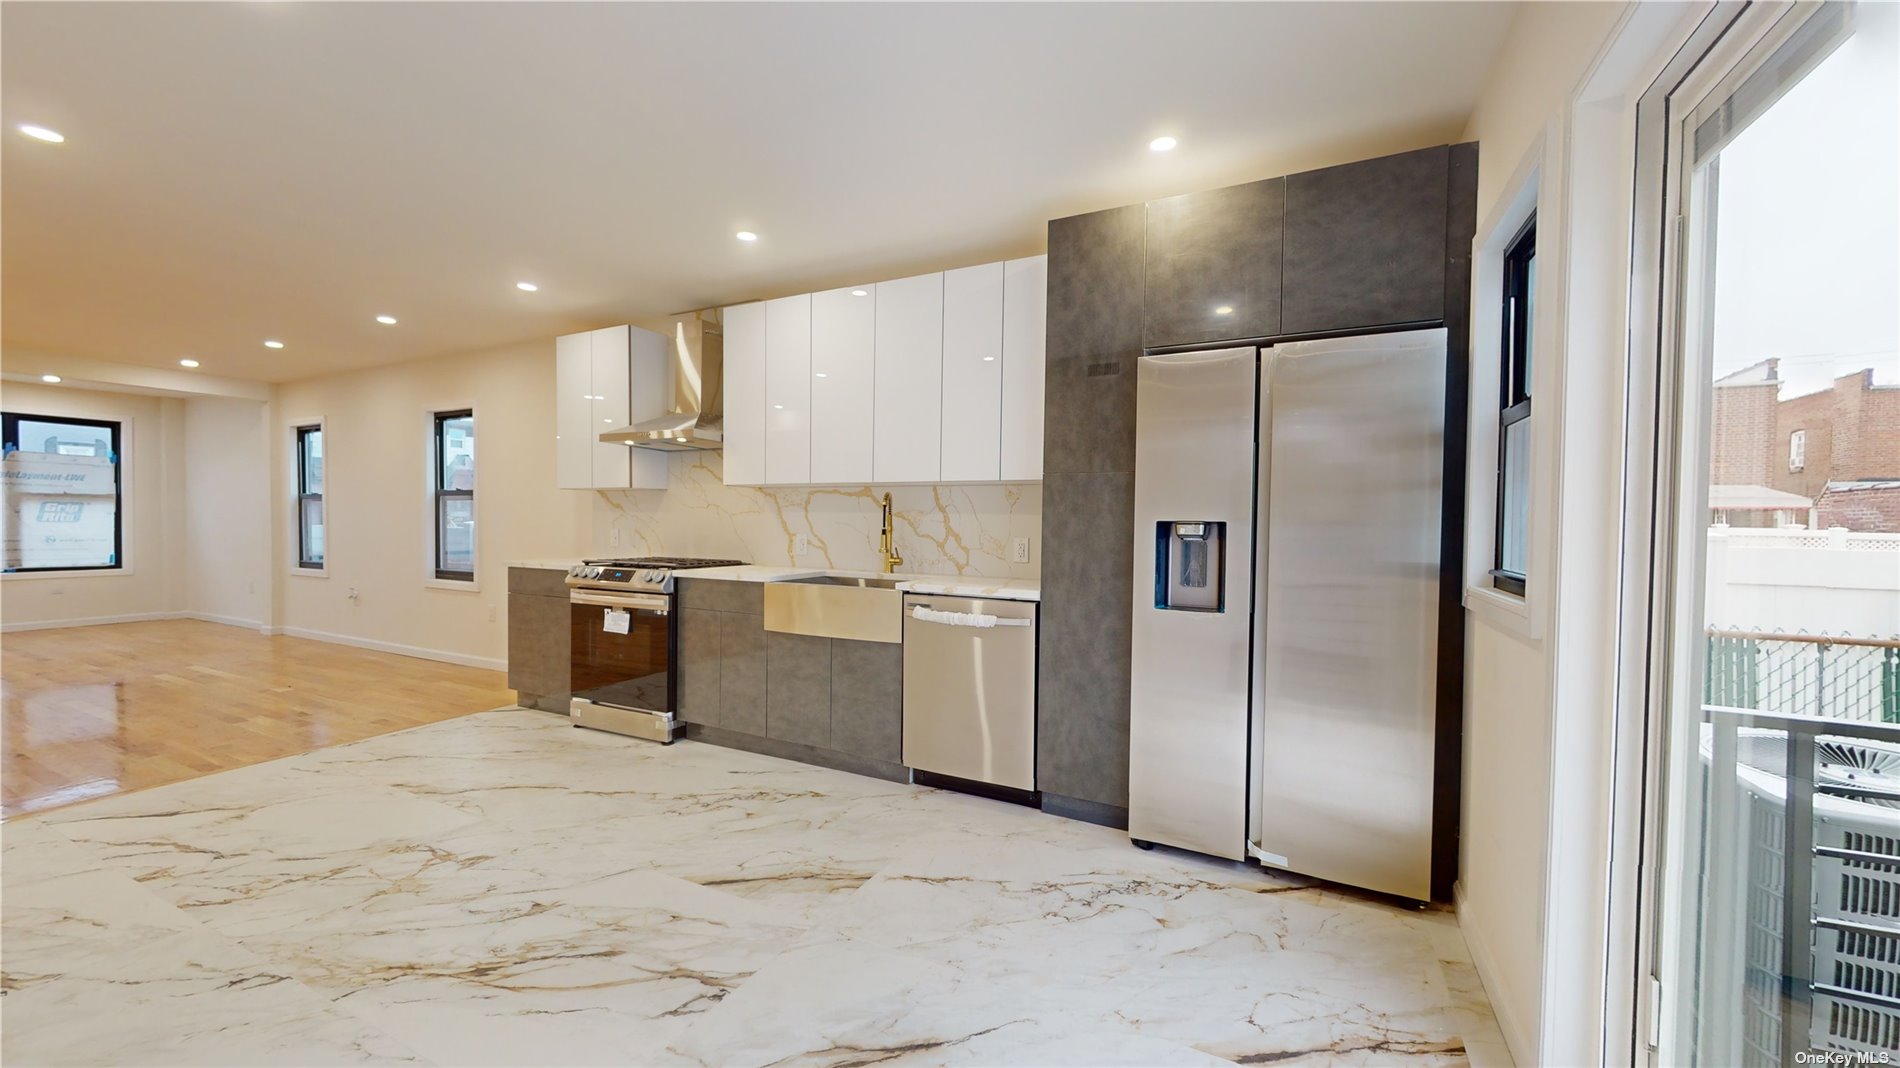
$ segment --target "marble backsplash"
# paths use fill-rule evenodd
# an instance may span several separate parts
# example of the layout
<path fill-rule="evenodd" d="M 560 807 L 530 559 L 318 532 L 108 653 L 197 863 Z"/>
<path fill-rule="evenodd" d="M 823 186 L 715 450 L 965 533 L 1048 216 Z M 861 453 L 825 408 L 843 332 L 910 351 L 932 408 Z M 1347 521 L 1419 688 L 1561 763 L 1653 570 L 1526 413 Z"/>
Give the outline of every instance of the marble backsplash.
<path fill-rule="evenodd" d="M 721 453 L 680 453 L 670 458 L 668 490 L 596 490 L 593 512 L 593 550 L 601 556 L 660 554 L 741 559 L 753 564 L 879 571 L 880 497 L 887 490 L 893 495 L 896 543 L 903 572 L 1019 578 L 1039 577 L 1041 484 L 1031 483 L 807 487 L 728 487 L 722 482 Z M 1010 540 L 1017 537 L 1030 538 L 1030 562 L 1010 563 Z M 796 552 L 801 533 L 807 542 L 804 552 Z"/>

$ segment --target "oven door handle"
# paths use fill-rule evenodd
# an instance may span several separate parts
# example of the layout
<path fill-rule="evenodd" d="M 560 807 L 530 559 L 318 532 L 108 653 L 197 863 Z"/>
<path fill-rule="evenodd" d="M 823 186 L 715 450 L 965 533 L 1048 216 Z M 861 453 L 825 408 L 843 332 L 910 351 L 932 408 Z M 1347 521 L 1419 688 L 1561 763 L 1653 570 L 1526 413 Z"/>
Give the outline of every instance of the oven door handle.
<path fill-rule="evenodd" d="M 662 595 L 628 594 L 585 591 L 575 590 L 570 593 L 570 600 L 572 604 L 647 611 L 665 615 L 670 613 L 670 599 Z"/>

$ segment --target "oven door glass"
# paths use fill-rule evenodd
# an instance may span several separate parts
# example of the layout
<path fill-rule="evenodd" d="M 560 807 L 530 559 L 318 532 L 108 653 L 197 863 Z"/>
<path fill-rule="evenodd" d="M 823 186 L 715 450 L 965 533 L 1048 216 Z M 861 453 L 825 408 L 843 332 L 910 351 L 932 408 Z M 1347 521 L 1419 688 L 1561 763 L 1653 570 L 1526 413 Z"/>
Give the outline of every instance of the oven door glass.
<path fill-rule="evenodd" d="M 669 714 L 675 709 L 675 682 L 671 667 L 674 657 L 669 597 L 658 595 L 635 595 L 578 591 L 571 597 L 571 695 L 605 705 Z"/>

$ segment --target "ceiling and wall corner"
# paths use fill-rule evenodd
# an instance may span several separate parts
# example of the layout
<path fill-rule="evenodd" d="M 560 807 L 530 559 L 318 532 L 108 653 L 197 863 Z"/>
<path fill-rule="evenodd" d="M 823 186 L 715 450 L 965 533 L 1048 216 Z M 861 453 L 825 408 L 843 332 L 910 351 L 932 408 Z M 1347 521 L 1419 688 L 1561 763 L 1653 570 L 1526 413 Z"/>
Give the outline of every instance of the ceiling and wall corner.
<path fill-rule="evenodd" d="M 1509 4 L 1131 5 L 485 4 L 10 4 L 0 9 L 1 162 L 7 345 L 168 368 L 190 356 L 208 373 L 272 382 L 452 353 L 709 306 L 1039 252 L 1049 218 L 1457 139 L 1512 14 Z M 61 130 L 64 144 L 31 141 L 12 128 L 27 121 Z M 1173 152 L 1150 152 L 1147 142 L 1163 132 L 1180 139 Z"/>

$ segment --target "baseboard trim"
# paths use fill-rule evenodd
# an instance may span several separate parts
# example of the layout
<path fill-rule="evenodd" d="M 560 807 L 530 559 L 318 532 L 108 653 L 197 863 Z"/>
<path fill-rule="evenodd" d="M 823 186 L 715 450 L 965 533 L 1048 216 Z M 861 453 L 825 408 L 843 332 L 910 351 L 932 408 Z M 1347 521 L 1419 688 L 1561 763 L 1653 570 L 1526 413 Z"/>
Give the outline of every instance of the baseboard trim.
<path fill-rule="evenodd" d="M 261 621 L 200 612 L 191 611 L 179 614 L 185 618 L 254 630 L 267 635 L 272 629 Z"/>
<path fill-rule="evenodd" d="M 1086 822 L 1126 831 L 1128 824 L 1128 812 L 1124 807 L 1046 792 L 1040 795 L 1040 807 L 1044 812 L 1070 819 Z"/>
<path fill-rule="evenodd" d="M 302 638 L 476 668 L 501 671 L 506 671 L 506 659 L 474 656 L 458 653 L 296 627 L 277 627 L 274 632 L 287 636 Z"/>
<path fill-rule="evenodd" d="M 1500 1002 L 1498 994 L 1504 987 L 1493 956 L 1478 927 L 1469 921 L 1469 907 L 1462 879 L 1454 885 L 1454 901 L 1460 928 L 1476 972 L 1485 991 L 1501 1033 L 1515 1063 L 1525 1066 L 1538 1063 L 1533 1055 L 1536 1046 L 1523 1031 L 1520 1023 L 1510 1011 L 1506 1003 Z"/>
<path fill-rule="evenodd" d="M 700 724 L 687 722 L 680 736 L 694 741 L 742 750 L 884 780 L 903 783 L 909 781 L 908 768 L 884 761 Z"/>
<path fill-rule="evenodd" d="M 12 622 L 0 624 L 0 633 L 81 627 L 112 624 L 185 618 L 188 614 L 181 612 L 149 612 L 107 616 L 37 621 Z"/>

